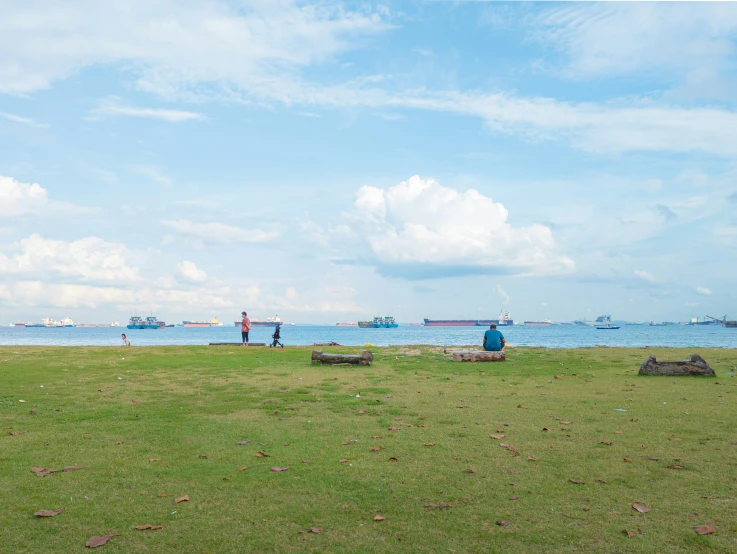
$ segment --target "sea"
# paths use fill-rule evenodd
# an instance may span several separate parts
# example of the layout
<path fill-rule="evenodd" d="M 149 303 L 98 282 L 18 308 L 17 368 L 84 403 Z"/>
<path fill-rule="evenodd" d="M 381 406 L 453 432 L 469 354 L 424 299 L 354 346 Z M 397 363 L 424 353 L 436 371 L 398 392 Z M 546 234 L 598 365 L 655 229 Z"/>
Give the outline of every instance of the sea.
<path fill-rule="evenodd" d="M 638 325 L 622 325 L 619 329 L 599 330 L 592 326 L 566 326 L 532 327 L 516 326 L 499 328 L 510 346 L 530 346 L 552 348 L 574 348 L 599 346 L 622 347 L 701 347 L 737 348 L 737 329 L 716 325 L 697 326 L 681 325 L 658 326 Z M 0 326 L 0 345 L 97 346 L 122 346 L 121 333 L 126 333 L 132 346 L 179 345 L 206 345 L 217 342 L 240 343 L 240 327 L 229 326 L 206 328 L 174 327 L 150 330 L 129 330 L 124 327 L 112 328 L 18 328 Z M 281 342 L 286 346 L 302 346 L 333 342 L 346 346 L 434 345 L 447 346 L 480 344 L 486 327 L 432 327 L 401 325 L 397 328 L 369 329 L 349 327 L 311 325 L 296 325 L 281 327 Z M 251 329 L 250 342 L 270 343 L 274 328 L 256 327 Z"/>

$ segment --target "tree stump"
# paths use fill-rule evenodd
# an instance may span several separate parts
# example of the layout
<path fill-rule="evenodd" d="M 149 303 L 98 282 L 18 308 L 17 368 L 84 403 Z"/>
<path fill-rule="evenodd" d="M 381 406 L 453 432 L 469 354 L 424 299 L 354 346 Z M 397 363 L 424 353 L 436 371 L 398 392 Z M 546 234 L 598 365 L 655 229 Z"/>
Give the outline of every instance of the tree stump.
<path fill-rule="evenodd" d="M 363 351 L 362 354 L 342 354 L 324 353 L 318 350 L 312 350 L 312 363 L 333 364 L 351 364 L 370 365 L 374 358 L 371 352 L 367 350 Z"/>
<path fill-rule="evenodd" d="M 660 375 L 673 376 L 688 375 L 711 376 L 716 376 L 715 372 L 703 358 L 696 354 L 692 354 L 689 360 L 657 362 L 655 356 L 651 356 L 640 366 L 639 375 Z"/>
<path fill-rule="evenodd" d="M 506 357 L 505 351 L 487 351 L 483 350 L 477 351 L 470 351 L 454 351 L 452 354 L 452 360 L 455 362 L 484 362 L 505 361 Z"/>

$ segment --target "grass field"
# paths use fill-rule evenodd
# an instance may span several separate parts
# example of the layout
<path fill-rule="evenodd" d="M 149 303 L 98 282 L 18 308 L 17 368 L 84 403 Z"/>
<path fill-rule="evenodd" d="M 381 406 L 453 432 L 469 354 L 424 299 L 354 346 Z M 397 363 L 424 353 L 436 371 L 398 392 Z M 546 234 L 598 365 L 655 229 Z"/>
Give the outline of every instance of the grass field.
<path fill-rule="evenodd" d="M 81 552 L 90 536 L 117 534 L 102 550 L 108 552 L 447 552 L 737 552 L 737 407 L 737 379 L 726 375 L 737 362 L 736 350 L 698 350 L 716 370 L 717 378 L 639 377 L 636 371 L 650 353 L 661 359 L 683 359 L 693 350 L 599 348 L 562 350 L 519 348 L 509 351 L 507 363 L 458 365 L 433 347 L 376 348 L 373 366 L 311 366 L 308 348 L 276 350 L 232 347 L 70 348 L 0 347 L 0 552 Z M 58 468 L 81 465 L 85 469 L 36 477 L 32 467 Z M 717 534 L 699 536 L 692 528 L 704 524 L 714 525 Z M 36 509 L 63 510 L 57 517 L 33 518 Z M 652 511 L 639 514 L 632 503 L 645 503 Z M 139 531 L 136 525 L 164 525 L 164 529 Z M 361 349 L 333 348 L 328 351 L 357 352 Z M 173 499 L 185 495 L 190 499 L 175 505 Z"/>

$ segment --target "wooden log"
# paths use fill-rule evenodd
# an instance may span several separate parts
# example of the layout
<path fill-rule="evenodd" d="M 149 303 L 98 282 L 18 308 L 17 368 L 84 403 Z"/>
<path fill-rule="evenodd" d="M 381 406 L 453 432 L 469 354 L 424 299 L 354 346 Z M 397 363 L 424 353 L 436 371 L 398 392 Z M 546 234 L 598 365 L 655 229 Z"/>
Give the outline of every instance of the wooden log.
<path fill-rule="evenodd" d="M 716 376 L 715 372 L 703 358 L 696 354 L 692 354 L 689 360 L 657 362 L 655 356 L 651 356 L 640 366 L 639 375 L 657 375 L 676 376 L 687 375 L 710 376 Z"/>
<path fill-rule="evenodd" d="M 469 351 L 452 351 L 452 360 L 455 362 L 484 362 L 505 361 L 506 357 L 505 351 L 487 351 L 483 350 L 475 351 L 467 350 Z"/>
<path fill-rule="evenodd" d="M 325 353 L 319 350 L 312 350 L 312 363 L 333 364 L 351 364 L 370 365 L 374 358 L 371 352 L 366 350 L 361 353 L 363 354 L 343 354 Z"/>

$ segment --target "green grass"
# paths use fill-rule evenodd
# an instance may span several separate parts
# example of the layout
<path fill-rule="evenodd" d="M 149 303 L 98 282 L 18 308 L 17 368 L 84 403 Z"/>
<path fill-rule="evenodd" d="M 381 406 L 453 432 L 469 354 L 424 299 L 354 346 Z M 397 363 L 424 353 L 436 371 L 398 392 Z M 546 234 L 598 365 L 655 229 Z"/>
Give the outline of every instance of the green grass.
<path fill-rule="evenodd" d="M 737 552 L 737 475 L 736 380 L 725 374 L 737 363 L 735 350 L 719 349 L 698 351 L 717 371 L 717 378 L 639 377 L 636 371 L 650 353 L 664 359 L 683 359 L 690 350 L 600 348 L 561 350 L 513 348 L 504 364 L 453 364 L 440 348 L 418 347 L 376 348 L 373 366 L 311 366 L 309 349 L 174 347 L 138 348 L 68 348 L 0 347 L 0 552 L 80 552 L 91 535 L 120 534 L 103 548 L 107 552 L 531 552 Z M 39 478 L 30 471 L 34 465 L 54 469 L 74 464 L 86 469 Z M 36 509 L 66 509 L 55 518 L 34 519 Z M 714 524 L 717 535 L 697 536 L 692 526 Z M 140 524 L 166 525 L 161 531 L 136 531 Z M 631 509 L 635 501 L 653 508 L 645 515 Z M 500 441 L 515 445 L 519 457 L 499 446 Z M 173 498 L 187 494 L 191 501 L 173 505 Z M 322 534 L 299 533 L 313 527 L 324 529 Z M 502 441 L 489 438 L 499 430 L 506 435 Z M 270 472 L 274 466 L 291 468 L 285 473 Z M 625 528 L 638 536 L 627 539 Z"/>

